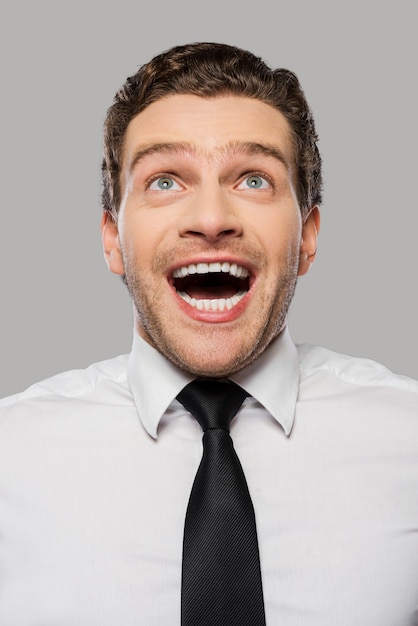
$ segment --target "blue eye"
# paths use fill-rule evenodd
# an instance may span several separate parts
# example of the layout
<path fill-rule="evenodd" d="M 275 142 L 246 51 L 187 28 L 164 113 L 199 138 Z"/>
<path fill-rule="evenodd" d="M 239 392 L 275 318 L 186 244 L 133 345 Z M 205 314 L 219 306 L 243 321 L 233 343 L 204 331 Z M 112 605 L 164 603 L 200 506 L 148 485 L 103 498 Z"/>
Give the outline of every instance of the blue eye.
<path fill-rule="evenodd" d="M 174 181 L 172 177 L 166 176 L 162 176 L 157 178 L 151 183 L 149 188 L 152 190 L 163 191 L 173 190 L 177 191 L 181 189 L 180 185 Z"/>
<path fill-rule="evenodd" d="M 248 176 L 238 185 L 238 189 L 266 189 L 270 187 L 269 182 L 265 178 L 261 176 L 256 174 L 251 174 L 253 175 Z"/>

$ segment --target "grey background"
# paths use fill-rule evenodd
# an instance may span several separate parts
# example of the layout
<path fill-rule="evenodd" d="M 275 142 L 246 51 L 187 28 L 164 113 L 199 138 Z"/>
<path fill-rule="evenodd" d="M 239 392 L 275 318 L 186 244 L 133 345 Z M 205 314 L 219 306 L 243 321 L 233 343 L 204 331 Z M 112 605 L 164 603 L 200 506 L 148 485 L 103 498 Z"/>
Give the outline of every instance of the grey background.
<path fill-rule="evenodd" d="M 324 162 L 325 192 L 318 259 L 310 274 L 300 280 L 290 316 L 290 328 L 295 341 L 321 344 L 335 350 L 379 360 L 396 372 L 418 378 L 417 301 L 416 274 L 418 225 L 416 191 L 417 165 L 417 36 L 413 2 L 251 2 L 211 2 L 119 2 L 115 3 L 3 2 L 0 11 L 1 113 L 1 247 L 0 396 L 11 394 L 49 375 L 128 351 L 132 335 L 131 306 L 123 285 L 104 265 L 99 234 L 100 198 L 101 124 L 115 92 L 125 79 L 152 56 L 173 45 L 200 40 L 220 41 L 248 48 L 274 66 L 288 67 L 297 73 L 314 110 Z"/>

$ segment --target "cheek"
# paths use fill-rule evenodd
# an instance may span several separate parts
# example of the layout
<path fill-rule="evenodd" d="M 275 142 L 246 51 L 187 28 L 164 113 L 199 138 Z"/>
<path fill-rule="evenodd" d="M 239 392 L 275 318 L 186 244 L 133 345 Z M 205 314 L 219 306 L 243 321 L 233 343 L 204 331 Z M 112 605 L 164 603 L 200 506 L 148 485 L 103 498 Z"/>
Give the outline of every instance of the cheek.
<path fill-rule="evenodd" d="M 272 263 L 276 263 L 280 265 L 289 261 L 299 254 L 300 238 L 300 229 L 295 225 L 291 228 L 285 228 L 283 225 L 279 226 L 272 226 L 270 225 L 265 227 L 265 231 L 260 236 L 261 242 L 266 254 L 267 259 Z"/>
<path fill-rule="evenodd" d="M 125 213 L 122 217 L 119 227 L 121 247 L 125 259 L 129 259 L 131 262 L 147 264 L 155 252 L 156 245 L 155 241 L 156 237 L 155 226 L 151 227 L 146 220 L 142 219 L 137 214 L 134 218 L 129 218 L 129 214 Z"/>
<path fill-rule="evenodd" d="M 291 249 L 300 242 L 302 227 L 302 220 L 299 207 L 294 202 L 289 200 L 288 202 L 281 202 L 265 207 L 260 207 L 256 214 L 249 217 L 250 222 L 247 224 L 252 229 L 264 248 L 275 256 L 286 254 L 286 250 Z"/>

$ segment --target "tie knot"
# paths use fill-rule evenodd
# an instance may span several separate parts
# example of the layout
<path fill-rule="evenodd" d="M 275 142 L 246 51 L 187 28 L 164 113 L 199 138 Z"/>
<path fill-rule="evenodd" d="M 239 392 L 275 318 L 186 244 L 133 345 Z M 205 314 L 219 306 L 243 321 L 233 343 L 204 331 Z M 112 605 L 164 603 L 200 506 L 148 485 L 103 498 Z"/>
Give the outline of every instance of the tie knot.
<path fill-rule="evenodd" d="M 178 394 L 177 398 L 182 405 L 192 414 L 199 423 L 204 431 L 211 429 L 222 429 L 229 432 L 229 426 L 231 421 L 238 411 L 248 393 L 243 389 L 231 381 L 226 380 L 196 379 L 190 383 Z"/>

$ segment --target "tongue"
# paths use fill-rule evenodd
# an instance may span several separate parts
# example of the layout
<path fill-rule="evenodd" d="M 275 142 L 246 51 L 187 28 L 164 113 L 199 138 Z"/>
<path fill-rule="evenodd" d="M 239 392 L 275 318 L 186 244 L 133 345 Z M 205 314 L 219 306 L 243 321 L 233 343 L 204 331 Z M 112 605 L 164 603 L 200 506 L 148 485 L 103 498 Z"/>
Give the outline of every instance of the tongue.
<path fill-rule="evenodd" d="M 187 292 L 190 297 L 197 299 L 206 299 L 229 298 L 233 296 L 237 293 L 237 290 L 233 287 L 229 285 L 205 286 L 191 285 L 187 288 Z"/>

